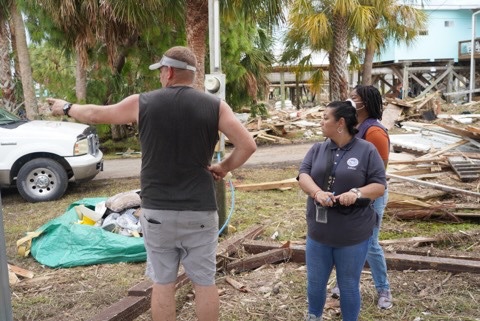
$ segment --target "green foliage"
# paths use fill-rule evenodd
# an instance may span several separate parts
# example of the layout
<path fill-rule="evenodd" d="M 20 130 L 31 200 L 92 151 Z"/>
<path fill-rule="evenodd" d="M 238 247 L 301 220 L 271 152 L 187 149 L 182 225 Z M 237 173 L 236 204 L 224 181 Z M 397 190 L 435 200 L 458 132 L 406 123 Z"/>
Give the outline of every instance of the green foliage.
<path fill-rule="evenodd" d="M 252 107 L 251 110 L 257 113 L 261 111 L 261 106 L 256 107 L 256 102 L 259 98 L 263 97 L 268 81 L 266 77 L 270 67 L 274 62 L 274 58 L 272 50 L 271 34 L 251 21 L 231 20 L 222 30 L 222 39 L 225 39 L 221 46 L 224 53 L 222 56 L 222 64 L 227 78 L 226 91 L 226 99 L 235 111 L 246 105 Z"/>
<path fill-rule="evenodd" d="M 106 157 L 112 156 L 118 153 L 123 153 L 128 150 L 141 151 L 140 143 L 137 136 L 131 136 L 119 141 L 114 141 L 110 139 L 105 141 L 101 141 L 101 149 L 104 154 L 106 154 Z"/>
<path fill-rule="evenodd" d="M 73 89 L 75 88 L 75 63 L 65 55 L 64 51 L 55 47 L 51 46 L 47 43 L 43 43 L 42 45 L 31 45 L 30 50 L 33 80 L 38 84 L 40 99 L 52 96 L 62 98 L 71 101 L 75 101 L 75 93 Z"/>
<path fill-rule="evenodd" d="M 250 107 L 250 111 L 251 117 L 255 118 L 258 115 L 264 116 L 268 116 L 268 107 L 265 103 L 261 102 L 262 103 L 252 104 Z"/>

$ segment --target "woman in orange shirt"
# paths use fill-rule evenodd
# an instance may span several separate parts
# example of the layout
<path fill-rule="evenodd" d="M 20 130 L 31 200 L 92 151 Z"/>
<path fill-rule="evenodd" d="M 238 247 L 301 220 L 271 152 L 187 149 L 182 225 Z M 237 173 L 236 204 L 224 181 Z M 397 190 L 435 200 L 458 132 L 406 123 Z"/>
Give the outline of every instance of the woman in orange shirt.
<path fill-rule="evenodd" d="M 358 123 L 357 128 L 359 131 L 355 136 L 366 140 L 370 142 L 375 146 L 383 161 L 386 169 L 388 163 L 390 147 L 390 143 L 387 129 L 379 122 L 382 118 L 383 108 L 383 104 L 382 97 L 378 89 L 372 86 L 359 85 L 354 88 L 350 95 L 350 99 L 354 102 L 356 106 Z M 387 272 L 387 268 L 383 250 L 379 243 L 378 236 L 383 214 L 388 201 L 388 189 L 385 189 L 384 195 L 376 199 L 373 204 L 374 209 L 378 216 L 378 225 L 374 228 L 369 247 L 367 257 L 367 261 L 370 267 L 372 275 L 379 298 L 377 305 L 379 309 L 390 309 L 392 306 L 392 297 Z M 338 298 L 340 294 L 338 287 L 335 286 L 332 290 L 332 297 Z"/>
<path fill-rule="evenodd" d="M 383 103 L 381 95 L 377 88 L 373 86 L 365 86 L 359 85 L 351 92 L 350 97 L 356 104 L 359 133 L 356 134 L 356 137 L 364 139 L 374 144 L 382 159 L 386 168 L 388 163 L 390 147 L 390 142 L 387 130 L 380 122 L 382 118 L 383 108 Z M 379 218 L 377 227 L 375 227 L 371 239 L 367 256 L 367 261 L 369 265 L 379 298 L 377 306 L 381 309 L 388 309 L 392 307 L 392 297 L 387 272 L 387 268 L 383 250 L 378 241 L 379 231 L 384 211 L 388 201 L 388 189 L 385 189 L 384 195 L 376 199 L 373 204 L 374 208 Z"/>

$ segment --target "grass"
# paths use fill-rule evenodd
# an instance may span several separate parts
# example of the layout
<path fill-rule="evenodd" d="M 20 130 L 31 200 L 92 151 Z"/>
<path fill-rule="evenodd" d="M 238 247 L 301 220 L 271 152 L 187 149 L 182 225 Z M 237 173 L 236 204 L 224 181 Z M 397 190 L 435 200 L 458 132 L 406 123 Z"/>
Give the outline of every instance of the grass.
<path fill-rule="evenodd" d="M 86 266 L 67 269 L 51 269 L 41 265 L 31 257 L 23 258 L 16 255 L 16 241 L 29 231 L 33 231 L 50 220 L 62 214 L 71 202 L 90 197 L 108 197 L 123 192 L 139 188 L 139 179 L 120 179 L 116 180 L 95 180 L 86 184 L 73 184 L 69 186 L 67 193 L 61 200 L 45 203 L 25 203 L 15 190 L 2 191 L 2 197 L 8 259 L 10 263 L 34 272 L 35 276 L 32 280 L 25 279 L 12 287 L 12 301 L 15 321 L 86 320 L 126 296 L 127 289 L 144 280 L 145 263 L 123 263 Z M 432 321 L 447 320 L 480 321 L 478 308 L 480 293 L 480 274 L 430 271 L 389 271 L 389 277 L 394 295 L 394 309 L 383 311 L 376 309 L 376 295 L 370 273 L 367 269 L 362 277 L 361 286 L 363 301 L 360 321 L 390 320 L 395 321 L 413 320 Z M 265 265 L 253 271 L 236 274 L 218 273 L 217 284 L 223 292 L 221 298 L 221 321 L 261 321 L 302 320 L 306 309 L 305 268 L 304 264 L 282 263 L 273 265 Z M 261 238 L 272 241 L 271 236 L 278 233 L 278 242 L 293 241 L 302 244 L 306 233 L 305 210 L 306 196 L 298 187 L 286 190 L 256 191 L 235 191 L 235 204 L 230 223 L 238 232 L 255 224 L 262 224 L 266 228 Z M 381 233 L 381 239 L 419 236 L 452 235 L 460 230 L 465 231 L 479 230 L 478 222 L 448 223 L 437 221 L 399 221 L 386 212 Z M 234 184 L 257 183 L 287 179 L 297 176 L 297 167 L 279 168 L 243 168 L 233 172 Z M 439 251 L 453 255 L 467 255 L 480 260 L 480 248 L 476 239 L 460 239 L 452 237 L 443 242 L 409 249 L 433 253 Z M 178 320 L 188 321 L 195 320 L 193 307 L 191 287 L 187 286 L 177 293 Z M 328 299 L 324 320 L 340 321 L 338 301 Z M 235 291 L 225 280 L 228 276 L 247 286 L 248 292 Z M 230 192 L 227 184 L 227 214 L 230 209 Z M 135 320 L 151 320 L 147 312 Z"/>

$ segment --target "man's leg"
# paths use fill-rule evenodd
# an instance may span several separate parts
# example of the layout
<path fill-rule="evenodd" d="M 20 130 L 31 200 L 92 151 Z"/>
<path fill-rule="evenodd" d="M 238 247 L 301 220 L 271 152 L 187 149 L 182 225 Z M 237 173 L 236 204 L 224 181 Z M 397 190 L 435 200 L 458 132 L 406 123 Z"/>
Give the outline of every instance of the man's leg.
<path fill-rule="evenodd" d="M 198 321 L 217 321 L 219 318 L 219 300 L 218 291 L 216 285 L 204 286 L 194 284 L 195 293 L 196 313 Z"/>
<path fill-rule="evenodd" d="M 153 287 L 151 301 L 151 305 L 152 321 L 176 321 L 176 313 L 175 290 L 175 283 L 171 283 L 169 284 L 154 284 Z"/>

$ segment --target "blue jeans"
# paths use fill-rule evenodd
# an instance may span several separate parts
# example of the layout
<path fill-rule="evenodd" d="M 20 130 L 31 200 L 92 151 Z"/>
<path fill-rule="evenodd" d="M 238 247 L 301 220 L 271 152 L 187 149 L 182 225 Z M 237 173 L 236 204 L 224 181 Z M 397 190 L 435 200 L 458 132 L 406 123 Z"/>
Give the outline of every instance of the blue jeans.
<path fill-rule="evenodd" d="M 361 303 L 360 288 L 359 290 L 361 272 L 364 266 L 370 241 L 369 239 L 355 245 L 343 247 L 333 247 L 325 245 L 307 237 L 306 250 L 307 284 L 308 312 L 318 317 L 322 315 L 326 299 L 327 283 L 334 265 L 335 266 L 338 285 L 341 293 L 340 300 L 340 305 L 343 317 L 343 321 L 357 321 L 359 315 Z"/>
<path fill-rule="evenodd" d="M 367 261 L 371 271 L 375 286 L 377 291 L 390 289 L 387 273 L 387 267 L 385 259 L 383 250 L 379 243 L 379 239 L 378 238 L 385 207 L 386 207 L 388 200 L 388 190 L 386 189 L 383 196 L 376 199 L 373 204 L 374 209 L 378 216 L 378 225 L 374 228 L 369 247 L 367 257 Z"/>

